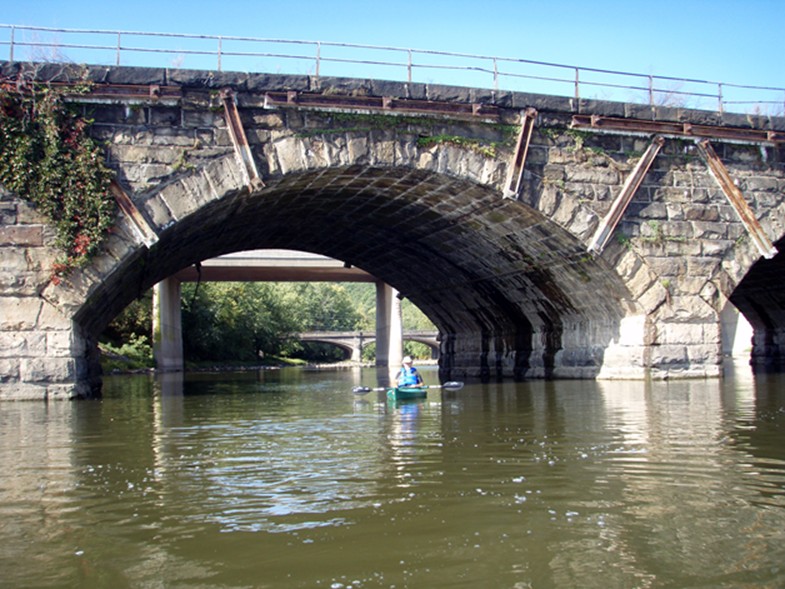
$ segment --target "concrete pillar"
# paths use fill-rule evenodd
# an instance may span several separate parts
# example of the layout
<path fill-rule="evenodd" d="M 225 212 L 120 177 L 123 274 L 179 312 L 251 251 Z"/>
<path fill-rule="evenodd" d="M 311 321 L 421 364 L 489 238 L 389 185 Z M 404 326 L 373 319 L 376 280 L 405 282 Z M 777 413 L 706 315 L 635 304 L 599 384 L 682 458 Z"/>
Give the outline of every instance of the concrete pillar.
<path fill-rule="evenodd" d="M 403 353 L 403 333 L 400 301 L 397 297 L 397 291 L 385 283 L 376 282 L 376 366 L 396 368 L 400 365 Z"/>
<path fill-rule="evenodd" d="M 156 365 L 159 370 L 168 371 L 182 371 L 184 366 L 180 298 L 181 292 L 181 282 L 175 278 L 170 277 L 155 285 L 153 289 L 153 352 Z"/>
<path fill-rule="evenodd" d="M 354 338 L 352 344 L 351 361 L 357 363 L 362 362 L 362 351 L 363 335 L 361 332 L 358 337 Z"/>

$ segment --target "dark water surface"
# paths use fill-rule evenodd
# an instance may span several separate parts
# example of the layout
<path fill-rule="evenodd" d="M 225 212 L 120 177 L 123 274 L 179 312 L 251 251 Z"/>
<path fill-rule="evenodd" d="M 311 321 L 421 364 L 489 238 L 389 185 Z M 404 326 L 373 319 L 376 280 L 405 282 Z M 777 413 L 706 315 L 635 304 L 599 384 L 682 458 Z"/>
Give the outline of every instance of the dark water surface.
<path fill-rule="evenodd" d="M 350 390 L 357 384 L 376 386 L 375 370 L 311 371 L 292 369 L 254 373 L 149 377 L 107 378 L 103 401 L 70 403 L 7 403 L 0 405 L 0 587 L 215 588 L 265 587 L 530 588 L 785 588 L 785 380 L 781 375 L 753 377 L 744 366 L 727 379 L 660 382 L 541 382 L 468 385 L 458 392 L 429 391 L 426 401 L 395 405 L 375 393 L 357 399 Z M 426 381 L 436 383 L 436 372 L 425 370 Z"/>

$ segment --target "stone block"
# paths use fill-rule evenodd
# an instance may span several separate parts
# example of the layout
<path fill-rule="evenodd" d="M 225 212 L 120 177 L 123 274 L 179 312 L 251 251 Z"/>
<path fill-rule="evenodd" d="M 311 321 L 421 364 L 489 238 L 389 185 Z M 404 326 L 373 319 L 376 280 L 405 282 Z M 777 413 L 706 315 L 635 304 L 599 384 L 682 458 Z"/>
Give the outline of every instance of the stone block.
<path fill-rule="evenodd" d="M 22 381 L 28 383 L 62 383 L 66 381 L 72 381 L 75 376 L 75 361 L 71 358 L 53 358 L 45 357 L 27 358 L 22 358 L 20 365 L 20 376 Z"/>
<path fill-rule="evenodd" d="M 2 257 L 0 257 L 0 270 L 9 272 L 15 274 L 20 274 L 31 270 L 29 266 L 27 255 L 28 250 L 21 247 L 2 247 Z"/>
<path fill-rule="evenodd" d="M 619 172 L 612 168 L 594 167 L 583 168 L 581 167 L 570 167 L 568 166 L 565 171 L 565 178 L 566 182 L 577 183 L 602 184 L 615 186 L 619 184 Z"/>
<path fill-rule="evenodd" d="M 249 91 L 258 92 L 280 90 L 292 90 L 307 91 L 311 89 L 309 76 L 297 75 L 254 73 L 248 75 L 245 86 Z"/>
<path fill-rule="evenodd" d="M 45 401 L 47 398 L 47 386 L 28 383 L 16 383 L 10 382 L 8 383 L 0 383 L 0 401 Z"/>
<path fill-rule="evenodd" d="M 70 331 L 73 325 L 73 321 L 62 313 L 60 309 L 54 306 L 45 300 L 42 306 L 38 326 L 41 331 L 50 330 L 55 330 Z"/>
<path fill-rule="evenodd" d="M 0 297 L 0 330 L 5 331 L 23 331 L 35 329 L 38 322 L 38 317 L 41 310 L 42 300 L 36 297 Z"/>
<path fill-rule="evenodd" d="M 20 370 L 20 360 L 17 358 L 0 358 L 0 383 L 15 382 L 19 380 Z"/>
<path fill-rule="evenodd" d="M 73 331 L 49 331 L 46 335 L 46 355 L 53 358 L 76 357 L 83 355 L 86 350 L 86 345 L 83 340 L 75 338 Z"/>
<path fill-rule="evenodd" d="M 29 225 L 12 225 L 10 226 L 0 226 L 0 246 L 43 246 L 43 226 Z"/>
<path fill-rule="evenodd" d="M 157 127 L 148 134 L 145 142 L 136 142 L 137 145 L 147 145 L 154 146 L 161 150 L 171 147 L 187 149 L 195 149 L 197 146 L 195 130 L 191 128 L 173 127 Z M 211 133 L 209 137 L 216 136 Z"/>
<path fill-rule="evenodd" d="M 83 399 L 91 397 L 89 387 L 84 383 L 49 383 L 46 387 L 46 396 L 47 400 L 58 401 L 68 401 L 76 399 Z"/>
<path fill-rule="evenodd" d="M 0 270 L 0 296 L 33 296 L 37 295 L 38 291 L 35 284 L 31 284 L 30 273 L 13 273 Z"/>
<path fill-rule="evenodd" d="M 34 331 L 4 332 L 0 330 L 0 358 L 26 358 L 44 355 L 46 350 L 46 337 L 44 332 Z"/>
<path fill-rule="evenodd" d="M 162 106 L 155 106 L 150 108 L 150 125 L 157 126 L 179 126 L 182 121 L 182 113 L 180 107 L 166 106 L 160 105 Z"/>
<path fill-rule="evenodd" d="M 391 140 L 385 141 L 375 141 L 371 143 L 371 163 L 379 165 L 395 165 L 396 142 Z M 445 156 L 445 150 L 438 148 L 436 158 L 438 171 L 442 171 L 446 169 L 448 164 L 449 158 Z"/>
<path fill-rule="evenodd" d="M 705 344 L 705 336 L 704 325 L 701 323 L 665 323 L 659 325 L 656 344 L 665 345 L 681 345 L 685 346 Z"/>
<path fill-rule="evenodd" d="M 643 219 L 647 219 L 664 220 L 669 218 L 669 209 L 665 203 L 657 202 L 651 202 L 641 207 L 637 212 L 637 216 Z"/>
<path fill-rule="evenodd" d="M 209 179 L 209 183 L 214 193 L 209 200 L 216 198 L 222 198 L 229 193 L 239 190 L 244 187 L 244 181 L 234 154 L 230 154 L 212 162 L 202 168 L 202 174 Z"/>
<path fill-rule="evenodd" d="M 641 309 L 647 313 L 651 313 L 660 307 L 663 303 L 667 302 L 668 297 L 668 293 L 661 283 L 655 281 L 650 283 L 650 286 L 638 296 L 635 299 Z"/>
<path fill-rule="evenodd" d="M 669 365 L 686 366 L 689 364 L 689 359 L 687 349 L 684 345 L 654 345 L 649 347 L 651 366 L 661 368 Z"/>
<path fill-rule="evenodd" d="M 280 171 L 280 173 L 285 174 L 295 171 L 299 171 L 307 168 L 304 149 L 301 139 L 293 137 L 286 137 L 274 142 L 273 146 Z"/>
<path fill-rule="evenodd" d="M 223 116 L 211 110 L 197 110 L 183 109 L 182 114 L 182 126 L 187 129 L 194 128 L 212 127 L 216 125 L 218 118 Z"/>

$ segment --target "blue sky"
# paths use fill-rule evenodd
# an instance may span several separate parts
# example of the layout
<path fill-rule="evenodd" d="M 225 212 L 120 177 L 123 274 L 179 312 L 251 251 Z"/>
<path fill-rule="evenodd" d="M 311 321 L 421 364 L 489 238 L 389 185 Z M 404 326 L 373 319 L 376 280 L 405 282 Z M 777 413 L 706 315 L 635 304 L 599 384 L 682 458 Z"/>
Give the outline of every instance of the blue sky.
<path fill-rule="evenodd" d="M 341 42 L 457 52 L 561 63 L 569 65 L 751 85 L 785 87 L 785 62 L 778 49 L 785 20 L 785 0 L 511 0 L 396 0 L 389 2 L 334 0 L 226 0 L 222 1 L 130 0 L 122 2 L 82 0 L 0 0 L 0 23 L 55 27 L 187 33 Z M 294 66 L 288 62 L 272 66 L 281 71 Z M 8 34 L 0 31 L 0 41 Z"/>

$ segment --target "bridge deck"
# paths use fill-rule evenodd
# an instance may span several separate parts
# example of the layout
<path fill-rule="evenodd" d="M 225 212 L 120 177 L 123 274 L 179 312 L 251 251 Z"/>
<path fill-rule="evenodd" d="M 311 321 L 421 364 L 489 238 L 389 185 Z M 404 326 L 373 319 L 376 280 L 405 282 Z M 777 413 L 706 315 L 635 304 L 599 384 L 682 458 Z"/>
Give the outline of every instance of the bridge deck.
<path fill-rule="evenodd" d="M 320 255 L 290 250 L 255 250 L 230 254 L 202 261 L 199 270 L 194 266 L 183 269 L 174 276 L 182 282 L 209 281 L 282 281 L 310 282 L 315 281 L 348 282 L 376 282 L 372 275 L 356 267 L 349 267 L 339 260 Z"/>

